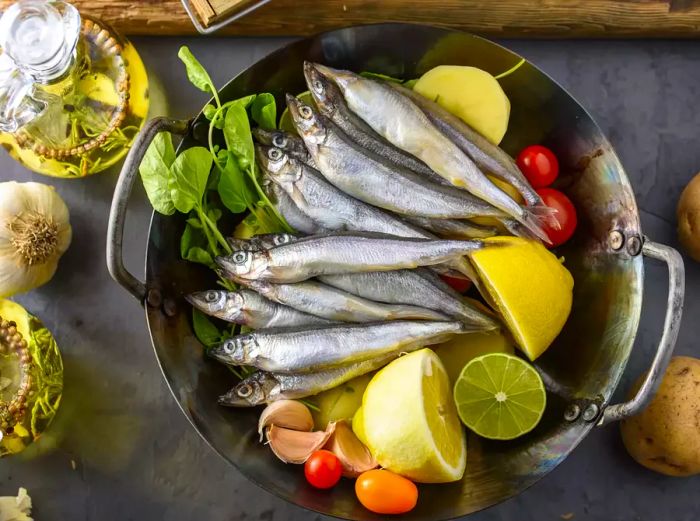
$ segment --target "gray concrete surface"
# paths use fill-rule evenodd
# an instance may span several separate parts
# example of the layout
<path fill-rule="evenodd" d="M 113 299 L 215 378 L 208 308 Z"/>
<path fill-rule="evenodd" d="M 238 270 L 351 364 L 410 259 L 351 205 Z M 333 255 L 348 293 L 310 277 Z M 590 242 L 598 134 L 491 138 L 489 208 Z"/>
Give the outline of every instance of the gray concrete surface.
<path fill-rule="evenodd" d="M 36 521 L 211 521 L 323 519 L 262 492 L 217 456 L 195 434 L 177 408 L 160 375 L 139 305 L 110 279 L 105 268 L 104 251 L 107 216 L 116 174 L 105 173 L 82 181 L 56 181 L 27 172 L 3 153 L 0 157 L 0 180 L 34 180 L 53 183 L 70 207 L 75 239 L 52 283 L 18 299 L 51 327 L 60 342 L 66 365 L 65 402 L 51 435 L 57 448 L 38 456 L 0 460 L 0 495 L 15 493 L 19 486 L 27 487 L 34 499 Z M 675 245 L 675 203 L 683 186 L 700 168 L 700 109 L 700 42 L 602 41 L 583 42 L 511 41 L 505 43 L 543 68 L 587 106 L 608 134 L 629 173 L 642 211 L 644 232 L 655 240 Z M 592 433 L 560 467 L 521 496 L 472 517 L 476 521 L 541 521 L 565 519 L 572 513 L 575 520 L 608 521 L 659 520 L 688 521 L 700 519 L 699 478 L 674 479 L 658 476 L 636 465 L 624 452 L 616 425 Z M 188 116 L 200 108 L 205 95 L 188 86 L 176 53 L 182 39 L 139 38 L 135 42 L 149 68 L 168 88 L 169 112 L 175 116 Z M 191 39 L 186 41 L 220 83 L 286 41 L 278 39 Z M 648 263 L 642 324 L 622 390 L 647 366 L 660 334 L 667 285 L 665 267 Z M 688 260 L 686 314 L 676 352 L 698 354 L 700 268 Z M 141 188 L 132 201 L 126 242 L 127 264 L 136 273 L 141 273 L 149 210 Z"/>

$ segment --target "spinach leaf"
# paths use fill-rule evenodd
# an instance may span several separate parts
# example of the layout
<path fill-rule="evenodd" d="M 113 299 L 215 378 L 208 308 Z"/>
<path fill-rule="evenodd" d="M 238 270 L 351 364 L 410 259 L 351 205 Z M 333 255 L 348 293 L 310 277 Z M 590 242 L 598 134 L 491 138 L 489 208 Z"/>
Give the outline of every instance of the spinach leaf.
<path fill-rule="evenodd" d="M 214 261 L 211 254 L 203 248 L 195 246 L 189 249 L 183 257 L 187 261 L 203 264 L 209 267 L 215 267 Z"/>
<path fill-rule="evenodd" d="M 213 160 L 211 155 L 205 147 L 192 147 L 180 153 L 171 166 L 172 175 L 168 184 L 172 200 L 176 210 L 186 214 L 196 207 L 200 207 L 207 183 Z"/>
<path fill-rule="evenodd" d="M 248 169 L 254 162 L 254 149 L 249 121 L 247 111 L 242 103 L 234 103 L 228 109 L 225 116 L 223 132 L 227 148 L 235 157 L 241 169 Z M 227 164 L 232 159 L 228 158 Z"/>
<path fill-rule="evenodd" d="M 208 104 L 204 107 L 203 113 L 206 119 L 210 120 L 211 121 L 215 114 L 217 109 L 214 105 Z"/>
<path fill-rule="evenodd" d="M 198 60 L 196 59 L 187 46 L 183 46 L 179 49 L 178 56 L 185 66 L 188 79 L 197 88 L 205 92 L 209 92 L 214 96 L 217 106 L 220 106 L 220 103 L 217 91 L 208 73 Z"/>
<path fill-rule="evenodd" d="M 156 211 L 165 215 L 171 215 L 175 212 L 175 208 L 168 185 L 168 180 L 171 175 L 170 168 L 176 157 L 170 133 L 162 132 L 157 134 L 146 152 L 139 168 L 140 175 L 149 200 Z"/>
<path fill-rule="evenodd" d="M 194 307 L 192 317 L 194 333 L 198 340 L 208 349 L 214 347 L 222 339 L 222 334 L 214 323 L 203 313 Z"/>
<path fill-rule="evenodd" d="M 218 186 L 218 192 L 222 202 L 232 213 L 241 213 L 250 206 L 251 202 L 255 200 L 255 196 L 248 187 L 245 174 L 240 168 L 236 159 L 230 151 L 225 165 L 222 171 Z"/>
<path fill-rule="evenodd" d="M 203 231 L 201 221 L 195 217 L 191 217 L 187 221 L 183 234 L 180 241 L 180 252 L 181 258 L 186 259 L 189 251 L 194 247 L 206 245 L 207 241 Z"/>
<path fill-rule="evenodd" d="M 276 117 L 277 111 L 275 97 L 269 93 L 263 93 L 257 95 L 257 96 L 251 105 L 251 115 L 254 121 L 262 128 L 266 130 L 274 130 L 276 127 Z"/>

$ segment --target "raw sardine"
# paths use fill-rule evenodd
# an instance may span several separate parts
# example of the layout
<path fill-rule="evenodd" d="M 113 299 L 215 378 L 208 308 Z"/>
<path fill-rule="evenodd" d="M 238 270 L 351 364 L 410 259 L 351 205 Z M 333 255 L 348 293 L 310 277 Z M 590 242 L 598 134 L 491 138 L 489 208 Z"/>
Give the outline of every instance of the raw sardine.
<path fill-rule="evenodd" d="M 486 247 L 499 247 L 495 245 L 487 245 L 478 240 L 465 241 L 447 240 L 426 240 L 403 238 L 373 234 L 338 234 L 306 237 L 295 242 L 259 252 L 238 251 L 227 257 L 216 257 L 216 263 L 230 276 L 254 280 L 258 279 L 281 283 L 297 282 L 321 275 L 393 270 L 439 264 Z"/>
<path fill-rule="evenodd" d="M 296 240 L 297 238 L 295 235 L 286 233 L 272 233 L 270 234 L 262 234 L 256 235 L 247 239 L 239 239 L 232 237 L 227 239 L 228 244 L 235 251 L 239 250 L 252 251 L 257 251 L 272 248 L 283 244 L 287 244 Z"/>
<path fill-rule="evenodd" d="M 372 128 L 391 143 L 421 160 L 435 172 L 454 184 L 507 213 L 522 223 L 543 240 L 550 242 L 542 226 L 542 219 L 551 218 L 554 210 L 545 206 L 521 207 L 507 194 L 494 185 L 462 150 L 438 130 L 418 106 L 408 98 L 388 85 L 358 75 L 348 71 L 340 71 L 319 65 L 314 65 L 320 72 L 335 81 L 341 90 L 349 107 Z"/>
<path fill-rule="evenodd" d="M 267 146 L 273 146 L 284 151 L 292 157 L 310 165 L 313 165 L 313 159 L 306 148 L 302 139 L 294 134 L 280 130 L 268 131 L 257 127 L 252 132 L 258 142 Z"/>
<path fill-rule="evenodd" d="M 412 351 L 424 346 L 442 342 L 457 333 L 466 332 L 464 326 L 456 321 L 393 321 L 367 324 L 343 324 L 293 330 L 260 330 L 233 337 L 207 352 L 219 361 L 232 366 L 243 365 L 252 366 L 265 371 L 288 373 L 311 372 L 393 354 Z"/>
<path fill-rule="evenodd" d="M 379 357 L 313 373 L 288 374 L 257 371 L 238 384 L 218 400 L 221 405 L 233 407 L 251 407 L 278 400 L 287 399 L 298 399 L 314 395 L 341 385 L 356 377 L 361 376 L 384 366 L 397 357 L 392 355 L 387 357 Z"/>
<path fill-rule="evenodd" d="M 529 205 L 544 205 L 541 198 L 527 180 L 511 156 L 473 129 L 464 121 L 433 101 L 417 93 L 398 84 L 389 85 L 412 100 L 425 114 L 432 123 L 447 137 L 451 140 L 483 170 L 515 187 L 521 194 Z"/>
<path fill-rule="evenodd" d="M 322 318 L 304 313 L 292 308 L 275 303 L 252 291 L 242 290 L 231 292 L 220 290 L 210 290 L 190 294 L 185 297 L 188 302 L 205 314 L 233 323 L 245 325 L 254 329 L 280 327 L 296 327 L 301 326 L 327 324 L 332 323 Z"/>
<path fill-rule="evenodd" d="M 472 223 L 464 220 L 446 219 L 439 219 L 411 216 L 405 219 L 411 223 L 426 230 L 428 230 L 442 237 L 465 239 L 484 238 L 494 236 L 498 234 L 498 229 L 492 226 L 484 226 Z"/>
<path fill-rule="evenodd" d="M 375 322 L 402 319 L 427 320 L 447 320 L 447 316 L 432 309 L 427 309 L 418 305 L 397 304 L 377 302 L 317 281 L 308 281 L 291 284 L 275 284 L 265 281 L 247 281 L 243 279 L 237 279 L 269 300 L 309 314 L 335 321 L 354 322 Z"/>
<path fill-rule="evenodd" d="M 300 210 L 284 191 L 276 184 L 271 181 L 262 185 L 268 197 L 277 210 L 292 228 L 297 231 L 306 234 L 324 233 L 328 231 Z"/>
<path fill-rule="evenodd" d="M 445 291 L 442 286 L 434 284 L 428 270 L 417 269 L 415 270 L 400 270 L 384 272 L 374 272 L 339 275 L 330 275 L 319 277 L 322 282 L 356 295 L 379 302 L 391 304 L 408 304 L 430 309 L 450 316 L 478 329 L 487 330 L 497 329 L 502 326 L 491 313 L 465 300 L 453 291 Z"/>

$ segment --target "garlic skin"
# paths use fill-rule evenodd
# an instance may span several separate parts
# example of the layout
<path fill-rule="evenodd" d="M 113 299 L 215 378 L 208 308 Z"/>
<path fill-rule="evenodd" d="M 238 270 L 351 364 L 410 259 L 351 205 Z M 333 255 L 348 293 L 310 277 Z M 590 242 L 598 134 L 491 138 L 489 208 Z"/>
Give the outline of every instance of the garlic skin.
<path fill-rule="evenodd" d="M 44 284 L 52 278 L 56 270 L 59 259 L 69 246 L 72 236 L 68 208 L 52 186 L 34 182 L 20 183 L 11 181 L 0 183 L 0 298 L 28 291 Z"/>
<path fill-rule="evenodd" d="M 267 428 L 266 433 L 267 441 L 272 451 L 279 459 L 285 463 L 302 464 L 316 451 L 321 449 L 328 441 L 335 429 L 335 422 L 330 423 L 325 431 L 316 431 L 310 432 L 298 431 L 273 425 Z"/>
<path fill-rule="evenodd" d="M 263 438 L 263 432 L 266 427 L 274 425 L 280 427 L 297 431 L 303 431 L 308 432 L 313 430 L 314 424 L 312 416 L 308 408 L 303 404 L 297 401 L 291 400 L 279 400 L 269 404 L 263 411 L 259 419 L 258 428 L 261 442 Z"/>

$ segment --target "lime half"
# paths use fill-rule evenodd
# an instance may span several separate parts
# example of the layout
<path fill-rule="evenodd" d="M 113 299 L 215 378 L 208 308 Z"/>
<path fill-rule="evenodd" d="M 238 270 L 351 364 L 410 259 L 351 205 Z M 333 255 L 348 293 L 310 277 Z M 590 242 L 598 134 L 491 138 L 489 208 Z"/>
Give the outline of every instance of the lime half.
<path fill-rule="evenodd" d="M 280 118 L 279 125 L 279 129 L 296 134 L 297 132 L 289 110 L 286 107 Z M 309 91 L 305 91 L 296 96 L 302 102 L 316 108 L 312 95 Z"/>
<path fill-rule="evenodd" d="M 508 440 L 516 438 L 530 431 L 539 423 L 546 406 L 546 394 L 542 380 L 533 367 L 525 361 L 515 356 L 502 353 L 492 353 L 475 358 L 464 367 L 454 386 L 454 398 L 460 418 L 467 427 L 484 438 L 500 440 Z"/>

